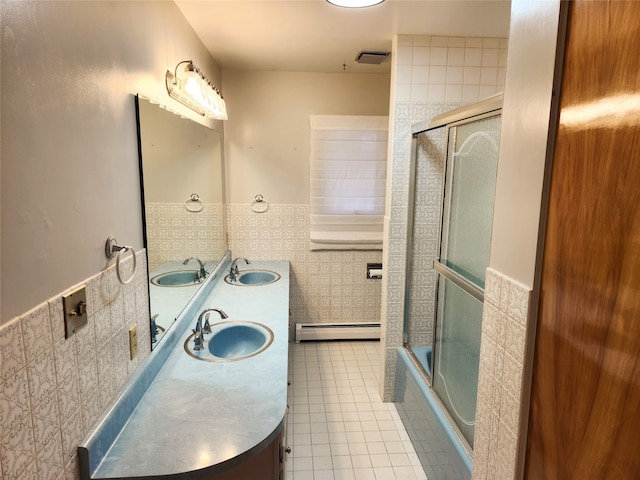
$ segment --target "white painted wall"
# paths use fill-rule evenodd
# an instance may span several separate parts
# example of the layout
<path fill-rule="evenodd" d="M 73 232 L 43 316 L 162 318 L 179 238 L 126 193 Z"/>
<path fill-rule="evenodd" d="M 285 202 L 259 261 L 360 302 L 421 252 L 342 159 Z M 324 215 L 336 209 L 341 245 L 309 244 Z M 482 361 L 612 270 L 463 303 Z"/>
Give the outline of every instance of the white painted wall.
<path fill-rule="evenodd" d="M 539 227 L 554 73 L 559 15 L 559 1 L 539 1 L 513 0 L 512 7 L 502 118 L 502 128 L 496 190 L 490 260 L 491 268 L 531 288 L 534 281 Z"/>
<path fill-rule="evenodd" d="M 229 119 L 225 124 L 225 158 L 227 202 L 231 204 L 248 203 L 259 193 L 273 204 L 309 204 L 309 114 L 338 115 L 388 115 L 390 78 L 388 74 L 324 74 L 318 73 L 223 70 L 223 78 Z"/>
<path fill-rule="evenodd" d="M 291 323 L 306 322 L 333 322 L 377 321 L 380 310 L 380 280 L 366 280 L 366 264 L 380 262 L 381 251 L 309 251 L 309 114 L 346 115 L 387 115 L 389 106 L 389 74 L 334 74 L 223 70 L 223 76 L 229 119 L 225 124 L 225 158 L 228 241 L 233 254 L 251 259 L 288 259 L 291 263 Z M 257 194 L 262 194 L 271 206 L 266 213 L 255 213 L 248 206 Z"/>
<path fill-rule="evenodd" d="M 191 59 L 216 83 L 220 84 L 220 70 L 173 2 L 53 2 L 21 1 L 0 3 L 2 35 L 1 143 L 2 159 L 1 197 L 2 299 L 1 324 L 106 267 L 104 243 L 109 234 L 139 250 L 142 246 L 141 208 L 139 195 L 136 128 L 133 94 L 139 93 L 166 104 L 194 119 L 199 118 L 167 96 L 164 81 L 165 70 L 174 68 L 180 60 Z"/>

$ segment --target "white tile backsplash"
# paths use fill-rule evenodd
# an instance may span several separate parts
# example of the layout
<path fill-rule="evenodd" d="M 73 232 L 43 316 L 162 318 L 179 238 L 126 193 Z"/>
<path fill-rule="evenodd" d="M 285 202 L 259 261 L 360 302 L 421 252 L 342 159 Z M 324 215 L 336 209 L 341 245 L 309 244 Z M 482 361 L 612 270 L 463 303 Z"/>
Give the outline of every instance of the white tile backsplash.
<path fill-rule="evenodd" d="M 29 311 L 0 326 L 0 479 L 5 480 L 58 480 L 79 478 L 76 450 L 78 444 L 150 351 L 147 282 L 145 250 L 138 251 L 138 264 L 134 281 L 127 285 L 119 285 L 113 266 L 82 282 L 87 287 L 88 323 L 69 339 L 64 338 L 63 292 Z M 129 359 L 128 328 L 137 322 L 141 348 L 134 362 Z M 132 261 L 130 257 L 123 261 L 124 269 L 131 268 Z"/>

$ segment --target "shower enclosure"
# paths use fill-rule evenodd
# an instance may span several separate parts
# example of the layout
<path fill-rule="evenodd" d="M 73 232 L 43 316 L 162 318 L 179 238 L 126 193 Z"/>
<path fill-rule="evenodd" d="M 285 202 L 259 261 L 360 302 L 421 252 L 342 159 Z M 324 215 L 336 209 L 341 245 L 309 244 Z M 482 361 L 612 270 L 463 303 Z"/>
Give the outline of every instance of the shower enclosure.
<path fill-rule="evenodd" d="M 460 440 L 462 448 L 471 456 L 474 432 L 485 275 L 489 259 L 499 141 L 502 95 L 497 95 L 481 102 L 434 117 L 429 123 L 414 126 L 413 137 L 412 182 L 410 196 L 413 201 L 409 216 L 406 295 L 404 330 L 405 353 L 420 375 L 441 411 L 437 415 L 447 419 L 454 437 Z M 445 478 L 467 478 L 449 475 Z"/>

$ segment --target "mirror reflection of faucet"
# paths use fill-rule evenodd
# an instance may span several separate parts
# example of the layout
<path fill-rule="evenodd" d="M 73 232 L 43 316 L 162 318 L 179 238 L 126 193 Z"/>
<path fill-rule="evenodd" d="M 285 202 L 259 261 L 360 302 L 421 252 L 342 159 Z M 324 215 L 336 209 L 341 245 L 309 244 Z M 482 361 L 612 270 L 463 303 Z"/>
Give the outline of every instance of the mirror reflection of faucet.
<path fill-rule="evenodd" d="M 207 308 L 201 312 L 197 320 L 195 328 L 192 331 L 194 335 L 194 350 L 204 350 L 204 335 L 212 332 L 209 320 L 209 316 L 211 311 L 215 311 L 220 315 L 221 319 L 225 319 L 229 317 L 223 310 L 216 308 Z M 202 324 L 204 319 L 204 325 Z"/>
<path fill-rule="evenodd" d="M 160 314 L 156 314 L 152 316 L 151 321 L 151 329 L 150 327 L 151 333 L 151 340 L 154 344 L 157 340 L 156 336 L 158 332 L 156 323 L 156 319 L 159 315 Z"/>
<path fill-rule="evenodd" d="M 188 265 L 189 261 L 194 260 L 198 262 L 200 267 L 196 275 L 195 281 L 199 283 L 200 282 L 201 282 L 205 279 L 209 272 L 207 272 L 205 268 L 205 264 L 198 258 L 194 257 L 188 257 L 187 259 L 183 261 L 183 265 Z"/>
<path fill-rule="evenodd" d="M 244 261 L 248 266 L 251 262 L 246 258 L 242 257 L 236 257 L 232 262 L 229 273 L 229 280 L 233 282 L 237 281 L 239 275 L 239 271 L 237 263 L 239 261 Z"/>

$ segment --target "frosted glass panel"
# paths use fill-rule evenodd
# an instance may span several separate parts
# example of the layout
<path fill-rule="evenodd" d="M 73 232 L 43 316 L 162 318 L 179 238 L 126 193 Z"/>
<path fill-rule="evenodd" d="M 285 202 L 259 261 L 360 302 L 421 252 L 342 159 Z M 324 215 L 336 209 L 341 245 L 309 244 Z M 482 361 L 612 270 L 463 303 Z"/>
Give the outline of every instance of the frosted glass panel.
<path fill-rule="evenodd" d="M 445 189 L 444 217 L 441 262 L 484 289 L 484 276 L 489 260 L 491 233 L 500 131 L 500 116 L 494 116 L 450 128 Z"/>
<path fill-rule="evenodd" d="M 436 328 L 436 351 L 435 374 L 433 380 L 433 386 L 457 425 L 470 445 L 473 446 L 477 392 L 482 315 L 482 303 L 446 279 L 441 276 L 439 282 L 438 305 L 438 320 Z"/>

